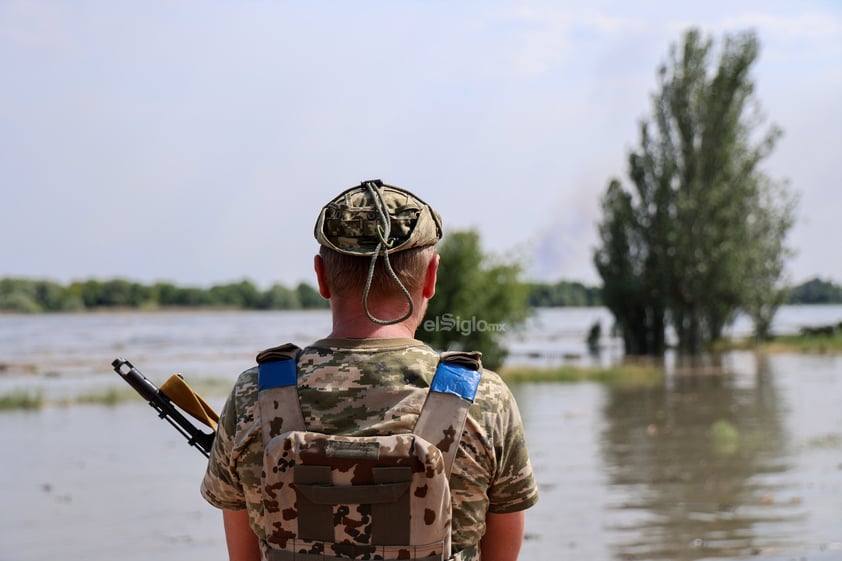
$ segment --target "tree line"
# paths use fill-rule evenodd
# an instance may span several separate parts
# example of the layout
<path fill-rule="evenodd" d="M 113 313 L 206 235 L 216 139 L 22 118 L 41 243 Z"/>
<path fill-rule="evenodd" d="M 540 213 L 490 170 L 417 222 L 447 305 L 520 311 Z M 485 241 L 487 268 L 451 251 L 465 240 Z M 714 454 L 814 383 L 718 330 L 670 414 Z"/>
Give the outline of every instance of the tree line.
<path fill-rule="evenodd" d="M 814 278 L 791 289 L 788 300 L 789 304 L 842 304 L 842 285 L 838 285 L 818 278 Z"/>
<path fill-rule="evenodd" d="M 149 309 L 164 308 L 227 308 L 261 310 L 327 309 L 328 304 L 313 286 L 303 282 L 292 288 L 276 283 L 267 290 L 261 290 L 250 280 L 214 285 L 209 288 L 181 286 L 168 282 L 147 284 L 120 278 L 105 280 L 92 279 L 64 284 L 49 280 L 21 278 L 2 278 L 0 282 L 0 311 L 26 313 L 74 311 L 115 308 Z M 518 280 L 521 286 L 519 292 L 525 299 L 526 307 L 581 307 L 602 305 L 601 288 L 563 280 L 555 283 L 523 282 Z M 479 244 L 478 236 L 471 243 Z M 453 278 L 460 283 L 465 279 Z M 460 274 L 464 267 L 458 266 Z"/>
<path fill-rule="evenodd" d="M 262 310 L 326 309 L 328 304 L 313 286 L 303 282 L 292 288 L 276 283 L 267 290 L 260 290 L 253 282 L 246 280 L 203 288 L 177 285 L 167 282 L 144 284 L 124 279 L 74 281 L 67 285 L 48 280 L 16 278 L 2 278 L 0 282 L 0 311 L 24 313 L 75 311 L 124 308 L 139 309 L 174 308 L 224 308 Z M 517 281 L 521 286 L 517 292 L 525 298 L 527 308 L 558 307 L 603 307 L 602 287 L 579 282 L 562 280 L 554 283 L 538 282 Z M 842 286 L 815 277 L 788 290 L 787 304 L 842 304 Z M 478 238 L 471 243 L 480 243 Z M 440 289 L 439 296 L 446 292 Z"/>
<path fill-rule="evenodd" d="M 250 280 L 214 285 L 209 288 L 181 286 L 168 282 L 145 284 L 124 279 L 74 281 L 67 285 L 48 280 L 5 278 L 0 280 L 0 310 L 25 313 L 75 311 L 124 308 L 139 309 L 174 308 L 226 308 L 260 310 L 286 310 L 327 308 L 328 304 L 312 286 L 303 282 L 292 288 L 277 283 L 266 290 L 261 290 Z"/>

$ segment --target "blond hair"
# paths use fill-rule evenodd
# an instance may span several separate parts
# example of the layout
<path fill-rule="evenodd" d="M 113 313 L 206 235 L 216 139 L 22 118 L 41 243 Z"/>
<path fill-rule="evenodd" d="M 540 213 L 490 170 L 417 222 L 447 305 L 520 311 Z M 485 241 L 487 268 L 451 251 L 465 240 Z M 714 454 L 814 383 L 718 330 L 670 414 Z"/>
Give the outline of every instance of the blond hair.
<path fill-rule="evenodd" d="M 371 258 L 366 256 L 357 256 L 340 253 L 322 245 L 319 253 L 324 263 L 325 277 L 331 293 L 341 298 L 360 297 L 363 292 L 371 263 Z M 409 292 L 414 294 L 421 290 L 425 279 L 427 267 L 435 254 L 435 246 L 426 246 L 397 252 L 389 255 L 389 261 L 393 270 Z M 402 292 L 388 271 L 383 256 L 378 256 L 370 288 L 370 297 L 380 300 L 401 296 Z"/>

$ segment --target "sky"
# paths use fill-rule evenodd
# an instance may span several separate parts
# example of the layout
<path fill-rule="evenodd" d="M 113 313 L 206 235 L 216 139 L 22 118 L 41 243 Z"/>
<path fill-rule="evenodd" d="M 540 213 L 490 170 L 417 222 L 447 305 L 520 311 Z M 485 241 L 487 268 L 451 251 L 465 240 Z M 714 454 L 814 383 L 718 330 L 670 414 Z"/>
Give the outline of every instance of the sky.
<path fill-rule="evenodd" d="M 218 1 L 0 0 L 0 277 L 44 278 L 61 282 L 114 278 L 204 286 L 249 279 L 261 286 L 314 282 L 312 259 L 318 248 L 312 230 L 320 208 L 342 190 L 374 177 L 411 190 L 441 213 L 445 230 L 477 229 L 488 254 L 524 262 L 526 278 L 551 283 L 562 279 L 600 284 L 591 258 L 598 243 L 599 200 L 612 177 L 628 184 L 626 160 L 638 142 L 638 124 L 650 114 L 657 69 L 688 27 L 698 27 L 718 43 L 725 34 L 754 29 L 763 48 L 753 71 L 756 97 L 769 121 L 785 132 L 763 169 L 775 180 L 788 181 L 800 202 L 788 243 L 795 252 L 786 273 L 795 284 L 816 277 L 842 283 L 842 34 L 842 2 L 757 0 L 689 2 L 631 1 L 336 2 Z"/>

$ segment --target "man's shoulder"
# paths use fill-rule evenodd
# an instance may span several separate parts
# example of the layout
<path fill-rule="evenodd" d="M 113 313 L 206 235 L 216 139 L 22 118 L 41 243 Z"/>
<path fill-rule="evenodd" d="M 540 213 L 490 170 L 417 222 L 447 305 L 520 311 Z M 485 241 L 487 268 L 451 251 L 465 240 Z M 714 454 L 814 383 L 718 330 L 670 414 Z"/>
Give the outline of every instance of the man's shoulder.
<path fill-rule="evenodd" d="M 313 352 L 326 354 L 345 353 L 370 353 L 411 351 L 438 354 L 425 343 L 419 340 L 410 338 L 364 338 L 356 339 L 336 337 L 328 337 L 316 341 L 305 347 L 302 354 Z"/>
<path fill-rule="evenodd" d="M 387 369 L 391 366 L 402 367 L 416 362 L 425 364 L 434 363 L 438 360 L 438 353 L 424 343 L 413 339 L 321 339 L 305 347 L 299 356 L 299 365 L 307 367 L 343 367 L 351 363 L 368 363 L 375 362 Z"/>
<path fill-rule="evenodd" d="M 485 411 L 496 411 L 501 412 L 508 408 L 513 398 L 511 391 L 509 387 L 499 374 L 495 371 L 484 368 L 477 391 L 475 400 L 475 404 Z"/>
<path fill-rule="evenodd" d="M 433 366 L 439 361 L 440 354 L 423 342 L 411 339 L 401 340 L 366 339 L 353 340 L 325 338 L 316 341 L 297 351 L 295 358 L 300 366 L 305 366 L 305 370 L 314 367 L 318 368 L 343 367 L 347 366 L 349 361 L 366 361 L 375 360 L 381 367 L 388 367 L 390 363 L 403 367 L 415 363 L 426 368 Z M 482 403 L 486 408 L 508 403 L 512 398 L 511 390 L 501 376 L 494 370 L 484 368 L 477 392 L 476 401 Z M 257 391 L 258 383 L 258 364 L 240 372 L 235 387 L 235 393 L 242 396 L 251 395 Z M 272 350 L 267 348 L 262 354 Z"/>
<path fill-rule="evenodd" d="M 258 367 L 256 363 L 254 366 L 248 368 L 240 373 L 233 387 L 233 396 L 235 399 L 242 398 L 254 399 L 258 388 Z"/>

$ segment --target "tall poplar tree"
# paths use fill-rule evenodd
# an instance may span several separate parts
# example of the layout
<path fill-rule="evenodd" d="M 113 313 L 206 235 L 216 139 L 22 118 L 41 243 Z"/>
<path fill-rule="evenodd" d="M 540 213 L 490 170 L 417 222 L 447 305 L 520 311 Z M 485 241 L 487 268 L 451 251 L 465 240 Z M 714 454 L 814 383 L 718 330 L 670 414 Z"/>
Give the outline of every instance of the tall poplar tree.
<path fill-rule="evenodd" d="M 673 326 L 681 351 L 700 353 L 707 343 L 717 340 L 739 311 L 750 313 L 759 336 L 765 335 L 777 308 L 782 302 L 783 264 L 788 251 L 783 242 L 792 224 L 795 200 L 782 183 L 776 183 L 766 175 L 761 165 L 772 151 L 781 131 L 775 126 L 766 126 L 754 94 L 754 84 L 750 71 L 759 54 L 759 43 L 752 31 L 725 36 L 714 67 L 712 41 L 693 28 L 684 35 L 682 43 L 671 47 L 667 61 L 658 69 L 658 90 L 652 99 L 652 117 L 640 124 L 640 146 L 629 155 L 630 191 L 625 191 L 618 180 L 612 180 L 603 199 L 604 216 L 599 228 L 602 243 L 593 256 L 605 286 L 606 302 L 623 330 L 628 354 L 657 354 L 664 351 L 666 327 Z M 613 304 L 608 300 L 611 291 L 624 296 Z"/>

